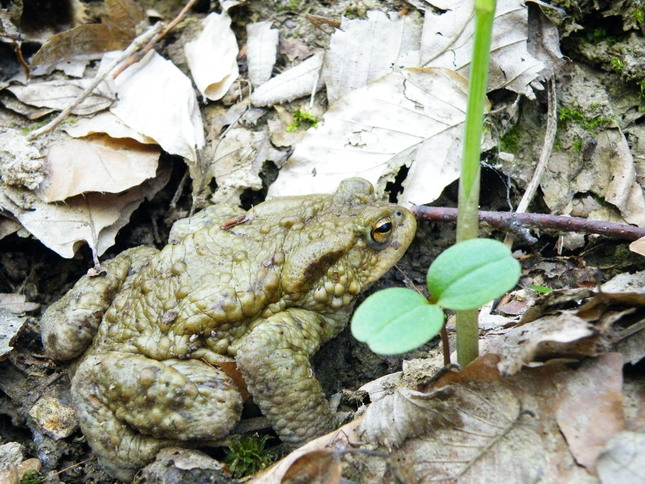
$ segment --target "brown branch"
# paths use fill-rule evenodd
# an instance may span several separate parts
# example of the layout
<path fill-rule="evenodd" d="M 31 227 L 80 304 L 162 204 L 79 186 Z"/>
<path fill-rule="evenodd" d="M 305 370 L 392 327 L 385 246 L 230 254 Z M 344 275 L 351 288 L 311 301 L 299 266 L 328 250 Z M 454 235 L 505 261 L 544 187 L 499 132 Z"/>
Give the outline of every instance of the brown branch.
<path fill-rule="evenodd" d="M 634 240 L 645 236 L 645 228 L 624 224 L 592 220 L 584 218 L 534 213 L 518 213 L 487 211 L 479 211 L 479 220 L 487 225 L 516 233 L 520 233 L 528 228 L 535 228 L 586 233 L 598 234 L 618 239 Z M 419 218 L 432 221 L 447 222 L 455 222 L 457 218 L 457 208 L 413 206 L 411 210 Z"/>

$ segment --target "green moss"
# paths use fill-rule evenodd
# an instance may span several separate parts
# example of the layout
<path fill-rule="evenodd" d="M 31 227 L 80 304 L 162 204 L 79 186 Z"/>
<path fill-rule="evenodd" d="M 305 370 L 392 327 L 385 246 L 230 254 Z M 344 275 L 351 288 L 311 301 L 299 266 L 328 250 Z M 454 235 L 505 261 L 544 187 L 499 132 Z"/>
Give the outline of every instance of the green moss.
<path fill-rule="evenodd" d="M 260 437 L 256 434 L 255 436 L 247 437 L 234 437 L 229 445 L 229 449 L 225 451 L 226 455 L 224 460 L 233 474 L 233 478 L 240 478 L 244 476 L 251 475 L 268 466 L 277 458 L 276 454 L 264 448 L 270 437 L 267 435 Z"/>
<path fill-rule="evenodd" d="M 579 108 L 575 107 L 569 107 L 563 106 L 558 111 L 558 119 L 561 124 L 572 122 L 578 125 L 590 133 L 595 135 L 599 129 L 604 128 L 612 122 L 612 119 L 598 116 L 589 115 L 587 114 Z"/>
<path fill-rule="evenodd" d="M 520 148 L 521 130 L 519 125 L 515 125 L 512 129 L 507 132 L 500 140 L 500 147 L 502 151 L 510 153 L 517 153 Z"/>
<path fill-rule="evenodd" d="M 38 484 L 44 481 L 45 477 L 36 469 L 28 469 L 23 475 L 20 480 L 20 484 Z"/>
<path fill-rule="evenodd" d="M 294 132 L 300 129 L 307 129 L 311 127 L 317 127 L 319 120 L 315 115 L 309 112 L 303 111 L 297 108 L 293 115 L 294 121 L 286 127 L 286 132 Z"/>
<path fill-rule="evenodd" d="M 574 141 L 572 145 L 572 149 L 577 152 L 582 152 L 582 140 L 580 139 L 578 139 Z"/>

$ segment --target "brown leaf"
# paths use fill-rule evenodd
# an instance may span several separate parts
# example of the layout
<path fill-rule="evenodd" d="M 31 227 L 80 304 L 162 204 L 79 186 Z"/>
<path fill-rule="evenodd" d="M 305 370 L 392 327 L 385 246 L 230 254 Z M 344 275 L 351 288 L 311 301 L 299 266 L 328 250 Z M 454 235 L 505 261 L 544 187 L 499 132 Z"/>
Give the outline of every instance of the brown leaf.
<path fill-rule="evenodd" d="M 300 456 L 292 463 L 284 474 L 281 480 L 281 484 L 335 484 L 340 482 L 342 470 L 340 455 L 339 451 L 324 449 L 309 452 Z"/>
<path fill-rule="evenodd" d="M 40 68 L 45 71 L 49 69 L 58 62 L 82 55 L 97 55 L 108 51 L 124 49 L 135 38 L 137 25 L 145 19 L 145 11 L 132 0 L 106 0 L 108 15 L 101 24 L 91 24 L 81 25 L 70 30 L 56 34 L 47 41 L 34 56 L 31 63 L 31 69 Z"/>
<path fill-rule="evenodd" d="M 47 156 L 48 176 L 36 192 L 41 199 L 46 202 L 61 201 L 73 196 L 87 192 L 118 193 L 137 185 L 155 176 L 157 169 L 160 148 L 156 145 L 145 145 L 130 139 L 114 139 L 104 135 L 94 135 L 88 138 L 67 140 L 50 146 Z"/>
<path fill-rule="evenodd" d="M 555 418 L 577 462 L 590 470 L 595 475 L 595 461 L 609 439 L 617 432 L 624 428 L 625 422 L 622 401 L 622 377 L 623 357 L 617 353 L 608 353 L 586 363 L 577 371 L 556 375 L 556 381 L 561 389 L 555 399 Z"/>

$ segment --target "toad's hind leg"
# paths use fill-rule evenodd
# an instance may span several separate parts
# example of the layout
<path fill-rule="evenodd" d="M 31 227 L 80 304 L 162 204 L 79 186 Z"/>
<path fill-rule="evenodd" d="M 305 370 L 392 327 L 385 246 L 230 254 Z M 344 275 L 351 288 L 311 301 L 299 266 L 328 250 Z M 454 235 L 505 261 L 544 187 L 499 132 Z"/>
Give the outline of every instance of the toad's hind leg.
<path fill-rule="evenodd" d="M 111 352 L 89 356 L 79 366 L 72 383 L 72 390 L 82 431 L 101 463 L 112 476 L 127 481 L 131 479 L 138 469 L 150 462 L 161 448 L 182 441 L 216 439 L 227 435 L 238 421 L 242 406 L 241 396 L 233 381 L 221 370 L 198 360 L 168 360 L 161 362 L 142 356 L 119 352 Z"/>

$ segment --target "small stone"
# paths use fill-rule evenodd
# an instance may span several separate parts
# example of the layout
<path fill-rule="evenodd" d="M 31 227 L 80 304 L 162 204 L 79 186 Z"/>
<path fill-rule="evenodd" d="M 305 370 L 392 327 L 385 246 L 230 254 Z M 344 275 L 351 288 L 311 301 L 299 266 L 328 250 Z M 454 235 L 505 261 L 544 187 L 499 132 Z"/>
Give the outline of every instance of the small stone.
<path fill-rule="evenodd" d="M 75 411 L 72 407 L 65 405 L 59 400 L 49 396 L 45 396 L 32 406 L 29 414 L 43 430 L 43 432 L 55 440 L 59 440 L 69 436 L 76 430 L 78 423 Z"/>

